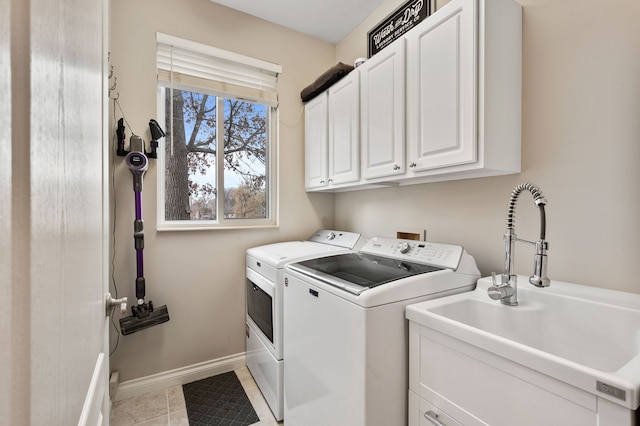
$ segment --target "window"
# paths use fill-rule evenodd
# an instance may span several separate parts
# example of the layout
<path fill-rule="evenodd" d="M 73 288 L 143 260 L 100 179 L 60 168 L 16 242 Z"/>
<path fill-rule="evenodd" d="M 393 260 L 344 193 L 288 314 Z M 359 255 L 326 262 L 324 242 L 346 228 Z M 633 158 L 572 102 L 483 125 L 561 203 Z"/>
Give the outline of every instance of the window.
<path fill-rule="evenodd" d="M 159 157 L 158 212 L 158 229 L 178 229 L 229 228 L 277 225 L 277 175 L 276 171 L 277 145 L 277 75 L 282 71 L 279 66 L 226 51 L 158 33 L 158 88 L 159 122 L 165 129 L 166 137 L 160 141 Z"/>

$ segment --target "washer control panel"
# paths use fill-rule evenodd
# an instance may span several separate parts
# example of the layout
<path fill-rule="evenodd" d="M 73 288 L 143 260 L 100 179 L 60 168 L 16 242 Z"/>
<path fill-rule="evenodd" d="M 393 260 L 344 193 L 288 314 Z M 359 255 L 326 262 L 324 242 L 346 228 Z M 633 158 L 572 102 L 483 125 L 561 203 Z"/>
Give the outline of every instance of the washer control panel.
<path fill-rule="evenodd" d="M 436 266 L 455 270 L 458 266 L 464 250 L 462 246 L 419 241 L 398 239 L 381 237 L 374 237 L 366 243 L 360 251 L 364 253 L 383 256 L 391 258 Z"/>

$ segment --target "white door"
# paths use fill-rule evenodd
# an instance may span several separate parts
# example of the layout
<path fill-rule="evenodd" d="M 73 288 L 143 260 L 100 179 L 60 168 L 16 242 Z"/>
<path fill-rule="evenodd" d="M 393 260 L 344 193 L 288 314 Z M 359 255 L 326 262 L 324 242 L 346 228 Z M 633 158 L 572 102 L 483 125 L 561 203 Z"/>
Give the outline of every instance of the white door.
<path fill-rule="evenodd" d="M 416 172 L 476 162 L 477 156 L 476 111 L 476 49 L 474 44 L 477 19 L 474 0 L 453 0 L 407 35 L 407 89 L 409 152 L 408 156 L 409 170 Z"/>
<path fill-rule="evenodd" d="M 405 38 L 400 38 L 360 66 L 361 104 L 362 175 L 366 179 L 405 174 L 405 168 L 405 43 Z"/>
<path fill-rule="evenodd" d="M 9 156 L 12 162 L 2 166 L 1 200 L 10 203 L 10 209 L 3 207 L 0 246 L 3 262 L 2 280 L 7 279 L 7 300 L 2 301 L 2 333 L 0 415 L 5 424 L 61 425 L 108 424 L 108 323 L 106 319 L 104 301 L 108 280 L 108 191 L 107 152 L 105 87 L 107 19 L 107 0 L 33 0 L 21 2 L 11 1 L 11 13 L 2 13 L 2 37 L 0 87 L 2 121 L 9 114 L 10 139 L 1 136 L 2 157 Z M 12 46 L 8 70 L 7 65 L 6 35 L 10 35 Z M 0 0 L 0 11 L 8 12 L 8 0 Z"/>
<path fill-rule="evenodd" d="M 357 69 L 352 71 L 329 89 L 329 182 L 333 185 L 359 181 L 360 176 L 360 100 L 359 73 Z"/>
<path fill-rule="evenodd" d="M 328 185 L 328 93 L 325 91 L 309 102 L 305 106 L 305 180 L 307 189 L 323 187 Z"/>

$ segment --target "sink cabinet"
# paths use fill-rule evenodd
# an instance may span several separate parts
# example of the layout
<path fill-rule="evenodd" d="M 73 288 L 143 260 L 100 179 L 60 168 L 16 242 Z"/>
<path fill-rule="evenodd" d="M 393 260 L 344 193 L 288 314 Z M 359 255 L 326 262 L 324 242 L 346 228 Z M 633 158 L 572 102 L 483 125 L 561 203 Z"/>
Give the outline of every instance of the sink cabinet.
<path fill-rule="evenodd" d="M 636 425 L 636 412 L 616 404 L 591 393 L 560 381 L 556 379 L 410 320 L 409 327 L 409 389 L 408 426 L 458 425 L 471 426 L 538 426 L 544 424 L 570 426 L 627 426 Z M 431 421 L 424 414 L 428 412 L 431 417 L 437 416 L 437 422 Z"/>

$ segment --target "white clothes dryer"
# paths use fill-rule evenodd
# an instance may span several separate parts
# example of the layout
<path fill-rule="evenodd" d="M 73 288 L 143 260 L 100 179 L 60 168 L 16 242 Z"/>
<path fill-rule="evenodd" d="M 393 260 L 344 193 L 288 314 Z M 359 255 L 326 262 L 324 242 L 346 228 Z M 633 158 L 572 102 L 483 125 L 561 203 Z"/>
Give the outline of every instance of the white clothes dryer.
<path fill-rule="evenodd" d="M 275 417 L 279 421 L 283 419 L 284 366 L 283 345 L 283 281 L 284 267 L 289 263 L 333 254 L 348 253 L 361 247 L 364 243 L 359 233 L 330 230 L 318 230 L 307 241 L 293 241 L 270 244 L 249 249 L 246 254 L 246 297 L 247 305 L 246 328 L 246 342 L 247 366 Z"/>

